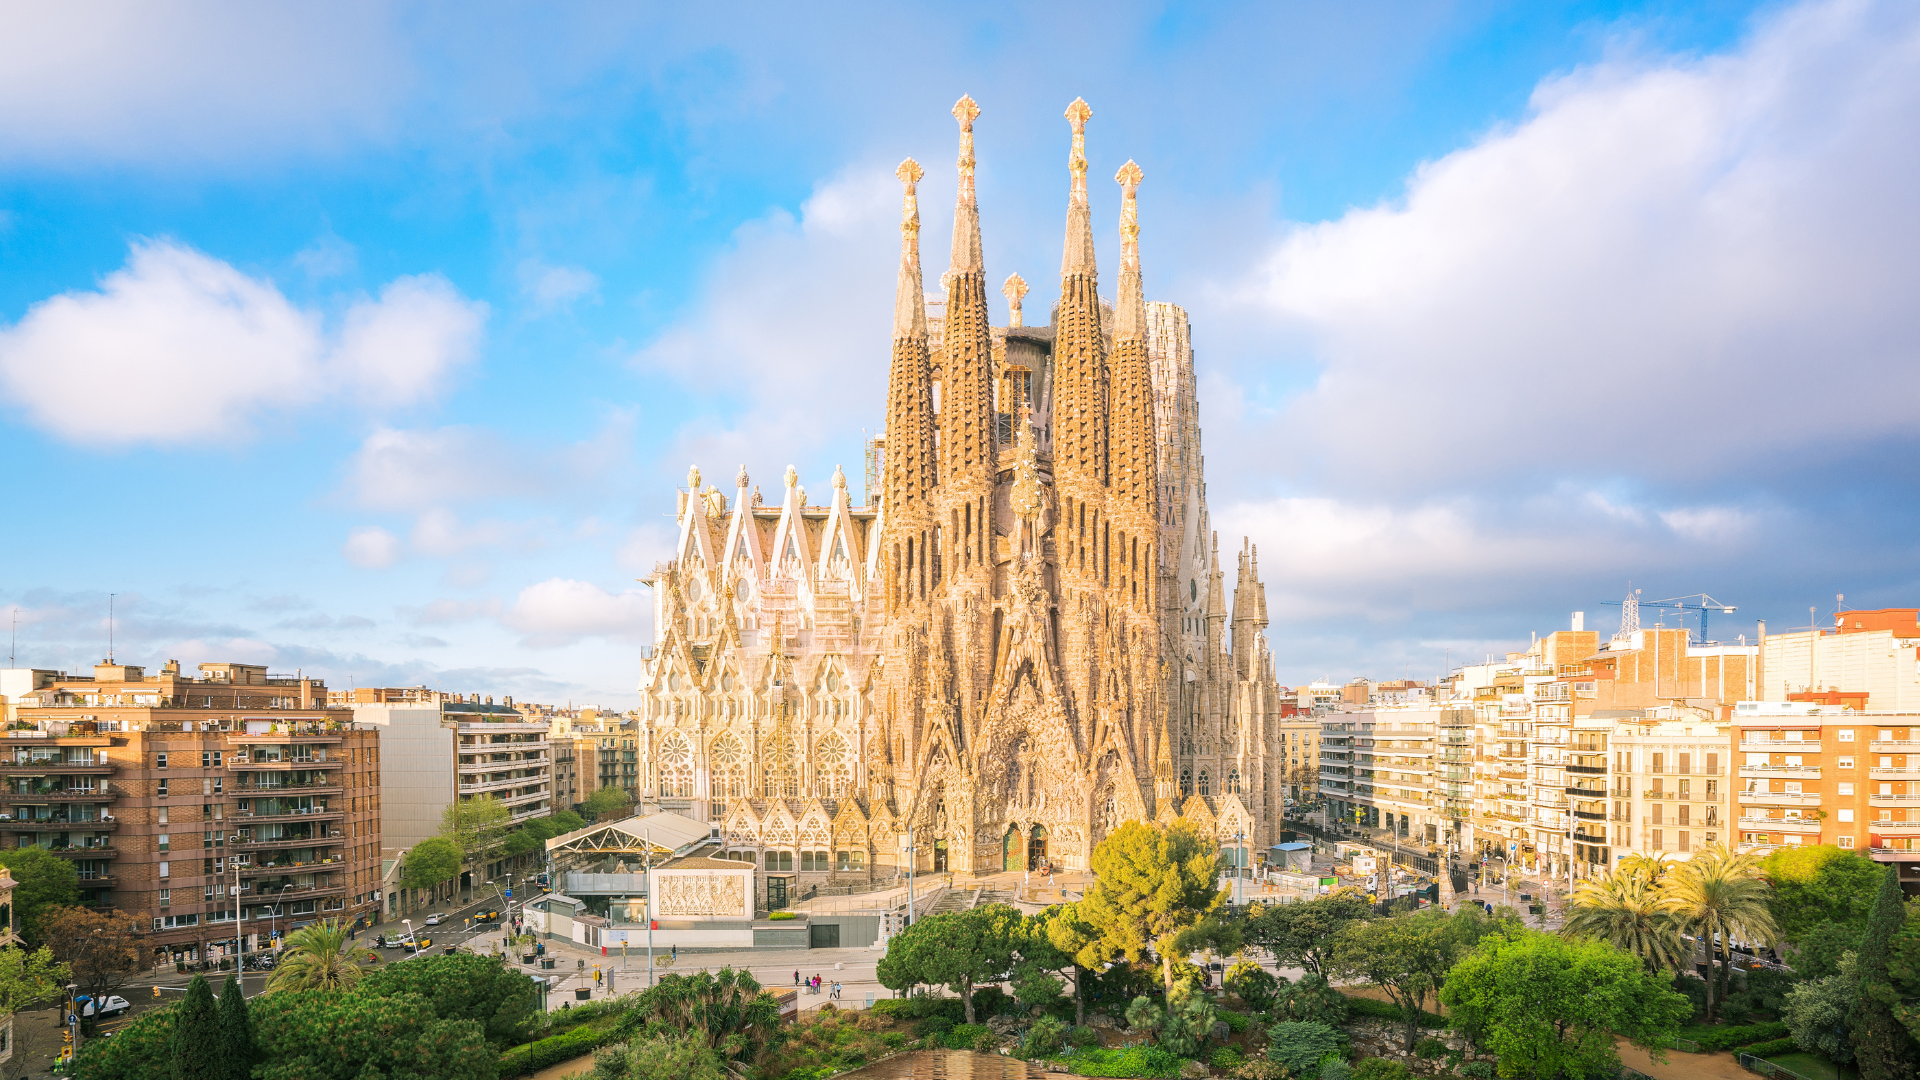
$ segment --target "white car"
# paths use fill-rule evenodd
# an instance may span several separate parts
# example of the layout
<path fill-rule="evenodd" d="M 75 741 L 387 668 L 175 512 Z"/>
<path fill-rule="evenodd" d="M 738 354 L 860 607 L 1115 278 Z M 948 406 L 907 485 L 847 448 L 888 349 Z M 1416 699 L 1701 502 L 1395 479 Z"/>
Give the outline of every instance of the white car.
<path fill-rule="evenodd" d="M 98 1014 L 103 1017 L 115 1016 L 129 1011 L 131 1006 L 126 998 L 118 996 L 108 996 Z M 82 1016 L 86 1018 L 91 1018 L 95 1016 L 95 1004 L 89 1000 L 83 1007 Z"/>
<path fill-rule="evenodd" d="M 445 919 L 445 915 L 438 913 L 428 915 L 425 921 L 425 925 L 430 926 L 437 926 Z"/>

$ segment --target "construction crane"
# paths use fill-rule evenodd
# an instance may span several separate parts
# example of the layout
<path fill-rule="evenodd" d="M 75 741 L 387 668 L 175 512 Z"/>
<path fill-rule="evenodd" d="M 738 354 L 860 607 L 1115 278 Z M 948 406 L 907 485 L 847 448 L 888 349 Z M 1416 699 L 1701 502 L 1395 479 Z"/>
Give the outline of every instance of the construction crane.
<path fill-rule="evenodd" d="M 1640 600 L 1641 590 L 1632 589 L 1622 601 L 1603 601 L 1606 606 L 1618 606 L 1622 608 L 1621 634 L 1628 634 L 1640 629 L 1640 609 L 1647 608 L 1657 612 L 1673 611 L 1677 613 L 1699 612 L 1698 640 L 1691 644 L 1708 645 L 1708 623 L 1710 613 L 1730 614 L 1738 610 L 1735 606 L 1722 603 L 1703 593 L 1653 601 Z"/>

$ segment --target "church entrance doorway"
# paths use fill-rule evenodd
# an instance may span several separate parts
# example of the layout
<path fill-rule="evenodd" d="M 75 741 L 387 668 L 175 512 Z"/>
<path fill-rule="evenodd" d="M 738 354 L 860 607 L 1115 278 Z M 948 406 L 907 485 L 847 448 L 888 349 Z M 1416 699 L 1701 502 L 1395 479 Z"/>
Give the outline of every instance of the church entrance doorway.
<path fill-rule="evenodd" d="M 948 868 L 948 848 L 946 840 L 936 840 L 934 844 L 933 857 L 933 872 L 945 872 Z"/>
<path fill-rule="evenodd" d="M 1003 839 L 1002 871 L 1012 871 L 1020 868 L 1020 862 L 1023 844 L 1019 831 L 1016 827 L 1010 824 L 1008 830 Z"/>
<path fill-rule="evenodd" d="M 1047 846 L 1047 829 L 1042 825 L 1036 825 L 1032 827 L 1027 846 L 1027 870 L 1038 870 L 1046 860 Z"/>

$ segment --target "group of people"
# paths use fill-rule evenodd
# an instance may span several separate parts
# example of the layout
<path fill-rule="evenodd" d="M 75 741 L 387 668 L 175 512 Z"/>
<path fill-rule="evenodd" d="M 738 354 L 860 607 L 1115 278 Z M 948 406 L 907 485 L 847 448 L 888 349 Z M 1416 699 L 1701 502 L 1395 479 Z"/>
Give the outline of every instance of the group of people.
<path fill-rule="evenodd" d="M 794 986 L 805 988 L 806 992 L 812 994 L 821 994 L 822 978 L 817 974 L 804 979 L 797 969 L 794 973 Z M 840 999 L 842 995 L 841 983 L 836 980 L 829 984 L 829 999 Z"/>

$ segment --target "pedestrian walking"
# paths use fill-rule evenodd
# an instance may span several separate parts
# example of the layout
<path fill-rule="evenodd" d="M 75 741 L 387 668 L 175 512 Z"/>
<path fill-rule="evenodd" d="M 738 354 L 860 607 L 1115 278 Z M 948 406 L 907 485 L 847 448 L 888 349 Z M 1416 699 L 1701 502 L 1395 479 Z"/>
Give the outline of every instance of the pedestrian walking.
<path fill-rule="evenodd" d="M 793 973 L 794 983 L 794 987 L 800 987 L 802 983 L 802 977 L 800 972 L 797 970 Z"/>

